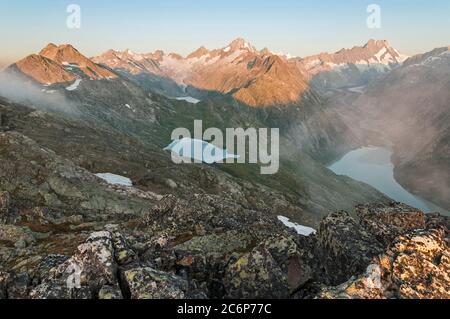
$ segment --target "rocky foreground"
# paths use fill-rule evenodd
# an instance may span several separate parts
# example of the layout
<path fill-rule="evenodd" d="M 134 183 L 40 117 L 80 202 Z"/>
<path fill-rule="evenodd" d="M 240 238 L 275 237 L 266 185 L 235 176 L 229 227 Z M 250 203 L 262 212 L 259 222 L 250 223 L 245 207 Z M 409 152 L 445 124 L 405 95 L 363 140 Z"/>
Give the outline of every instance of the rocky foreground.
<path fill-rule="evenodd" d="M 449 218 L 433 214 L 426 215 L 400 203 L 359 206 L 357 219 L 344 211 L 331 214 L 323 220 L 317 233 L 308 237 L 299 235 L 274 218 L 263 213 L 249 210 L 211 195 L 193 196 L 189 202 L 170 195 L 158 199 L 151 209 L 140 217 L 114 218 L 113 223 L 106 215 L 96 218 L 79 215 L 69 215 L 44 207 L 24 208 L 15 206 L 13 196 L 4 191 L 0 195 L 0 298 L 83 298 L 87 299 L 234 298 L 450 298 L 450 283 Z"/>

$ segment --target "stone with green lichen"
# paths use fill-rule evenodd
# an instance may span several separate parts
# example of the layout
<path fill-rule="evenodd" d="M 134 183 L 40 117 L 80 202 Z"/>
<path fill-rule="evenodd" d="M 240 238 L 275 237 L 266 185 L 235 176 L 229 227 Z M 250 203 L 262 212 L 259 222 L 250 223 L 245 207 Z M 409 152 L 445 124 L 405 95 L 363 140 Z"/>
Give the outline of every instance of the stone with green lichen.
<path fill-rule="evenodd" d="M 143 268 L 137 268 L 125 271 L 123 278 L 129 290 L 132 299 L 181 299 L 185 298 L 188 287 L 187 281 L 177 276 L 147 267 Z"/>
<path fill-rule="evenodd" d="M 22 227 L 11 225 L 0 225 L 0 241 L 6 242 L 11 244 L 18 248 L 23 248 L 29 245 L 34 243 L 36 239 L 31 231 L 26 227 Z"/>
<path fill-rule="evenodd" d="M 275 298 L 287 298 L 289 295 L 289 290 L 287 278 L 269 252 L 264 246 L 258 246 L 249 253 L 245 254 L 227 268 L 225 276 L 225 286 L 228 298 L 267 298 L 271 299 Z"/>
<path fill-rule="evenodd" d="M 114 286 L 104 285 L 100 290 L 98 295 L 99 299 L 105 300 L 122 299 L 123 299 L 122 293 L 119 287 L 118 286 Z"/>
<path fill-rule="evenodd" d="M 241 231 L 230 231 L 222 234 L 213 234 L 205 236 L 195 237 L 192 239 L 175 247 L 176 250 L 201 252 L 205 254 L 219 254 L 223 255 L 235 252 L 245 252 L 251 250 L 254 246 L 255 239 L 253 235 L 247 232 Z"/>

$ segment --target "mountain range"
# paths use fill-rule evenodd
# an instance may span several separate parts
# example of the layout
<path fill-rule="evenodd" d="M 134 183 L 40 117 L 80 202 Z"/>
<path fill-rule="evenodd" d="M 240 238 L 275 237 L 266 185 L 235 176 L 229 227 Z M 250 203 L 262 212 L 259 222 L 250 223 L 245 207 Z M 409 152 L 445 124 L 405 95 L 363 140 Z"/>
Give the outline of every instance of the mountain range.
<path fill-rule="evenodd" d="M 193 87 L 198 90 L 218 92 L 227 95 L 231 95 L 238 100 L 253 107 L 260 107 L 291 104 L 297 102 L 309 88 L 309 80 L 316 75 L 325 71 L 331 72 L 346 69 L 357 68 L 360 73 L 355 80 L 357 85 L 368 71 L 383 72 L 396 67 L 407 58 L 389 45 L 388 41 L 379 41 L 371 40 L 365 45 L 361 47 L 355 47 L 349 50 L 343 49 L 333 54 L 321 54 L 305 58 L 291 58 L 287 56 L 276 54 L 267 49 L 259 51 L 250 43 L 242 38 L 238 38 L 222 49 L 208 50 L 203 46 L 185 57 L 174 53 L 166 54 L 162 51 L 148 54 L 136 54 L 128 50 L 124 52 L 109 51 L 104 54 L 92 59 L 97 63 L 136 75 L 144 73 L 148 73 L 172 79 L 181 86 Z"/>
<path fill-rule="evenodd" d="M 162 51 L 144 54 L 133 53 L 130 49 L 123 52 L 111 50 L 100 56 L 89 59 L 83 56 L 70 45 L 57 46 L 51 43 L 37 55 L 31 55 L 13 65 L 20 71 L 43 84 L 53 84 L 72 81 L 79 75 L 94 79 L 112 78 L 116 76 L 113 71 L 127 76 L 143 85 L 147 85 L 151 89 L 157 88 L 163 82 L 173 82 L 169 89 L 159 89 L 160 93 L 180 95 L 184 92 L 196 91 L 196 96 L 203 96 L 208 93 L 228 95 L 252 107 L 262 107 L 295 104 L 309 90 L 311 83 L 326 87 L 328 82 L 342 85 L 355 86 L 367 83 L 368 79 L 399 66 L 407 57 L 402 55 L 385 41 L 370 40 L 365 46 L 344 49 L 332 54 L 325 53 L 305 58 L 291 58 L 273 53 L 267 49 L 259 51 L 248 41 L 238 38 L 224 48 L 212 50 L 202 47 L 185 57 L 175 53 L 166 54 Z"/>

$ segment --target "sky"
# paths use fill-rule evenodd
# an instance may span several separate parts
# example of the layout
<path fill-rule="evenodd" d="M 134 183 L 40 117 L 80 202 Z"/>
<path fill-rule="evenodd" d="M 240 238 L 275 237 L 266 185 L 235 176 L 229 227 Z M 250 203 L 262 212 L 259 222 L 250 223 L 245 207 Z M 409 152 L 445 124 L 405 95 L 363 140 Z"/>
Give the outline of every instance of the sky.
<path fill-rule="evenodd" d="M 123 50 L 128 48 L 136 52 L 152 52 L 158 49 L 185 55 L 203 45 L 210 49 L 223 47 L 236 37 L 243 37 L 260 49 L 267 47 L 274 52 L 282 52 L 297 56 L 306 56 L 323 52 L 333 52 L 345 47 L 365 44 L 370 39 L 385 39 L 401 52 L 410 55 L 426 52 L 438 47 L 450 45 L 450 1 L 446 0 L 294 0 L 129 0 L 41 0 L 37 1 L 21 0 L 0 0 L 0 65 L 11 63 L 32 53 L 36 53 L 48 43 L 52 42 L 57 44 L 70 43 L 87 56 L 98 55 L 110 49 Z M 381 29 L 371 29 L 367 27 L 367 6 L 374 3 L 381 7 Z M 81 9 L 81 29 L 68 29 L 66 22 L 69 15 L 66 8 L 71 4 L 78 4 Z"/>

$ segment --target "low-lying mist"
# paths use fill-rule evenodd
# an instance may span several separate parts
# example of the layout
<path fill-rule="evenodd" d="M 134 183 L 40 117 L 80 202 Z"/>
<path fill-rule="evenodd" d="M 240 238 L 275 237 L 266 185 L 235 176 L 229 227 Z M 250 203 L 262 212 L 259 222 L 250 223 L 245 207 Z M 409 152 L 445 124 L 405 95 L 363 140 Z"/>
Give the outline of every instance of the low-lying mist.
<path fill-rule="evenodd" d="M 16 103 L 18 103 L 41 110 L 46 111 L 60 112 L 73 115 L 78 114 L 78 109 L 76 105 L 68 101 L 64 93 L 50 88 L 43 88 L 34 83 L 30 80 L 12 73 L 6 70 L 0 73 L 0 96 L 4 97 Z"/>

